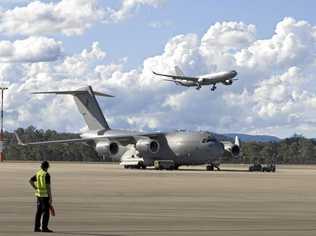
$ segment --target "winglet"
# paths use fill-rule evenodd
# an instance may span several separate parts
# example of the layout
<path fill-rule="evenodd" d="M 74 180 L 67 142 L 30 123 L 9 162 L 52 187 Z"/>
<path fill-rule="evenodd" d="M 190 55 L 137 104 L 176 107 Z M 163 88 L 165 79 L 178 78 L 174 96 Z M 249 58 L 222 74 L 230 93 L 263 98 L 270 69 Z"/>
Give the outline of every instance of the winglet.
<path fill-rule="evenodd" d="M 20 138 L 16 132 L 14 132 L 16 138 L 18 142 L 18 145 L 25 146 L 26 146 L 26 144 L 22 142 Z"/>
<path fill-rule="evenodd" d="M 240 141 L 238 136 L 236 136 L 235 139 L 235 145 L 240 146 Z"/>

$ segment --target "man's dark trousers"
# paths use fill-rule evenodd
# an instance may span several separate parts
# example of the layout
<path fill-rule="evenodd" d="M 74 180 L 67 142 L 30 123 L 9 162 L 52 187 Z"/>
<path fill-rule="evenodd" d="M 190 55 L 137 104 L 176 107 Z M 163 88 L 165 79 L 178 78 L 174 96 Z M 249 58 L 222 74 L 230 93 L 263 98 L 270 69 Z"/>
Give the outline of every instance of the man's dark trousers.
<path fill-rule="evenodd" d="M 37 210 L 35 220 L 35 229 L 40 229 L 42 215 L 43 215 L 42 224 L 42 230 L 44 230 L 48 228 L 49 216 L 50 216 L 49 209 L 50 206 L 48 197 L 37 197 Z"/>

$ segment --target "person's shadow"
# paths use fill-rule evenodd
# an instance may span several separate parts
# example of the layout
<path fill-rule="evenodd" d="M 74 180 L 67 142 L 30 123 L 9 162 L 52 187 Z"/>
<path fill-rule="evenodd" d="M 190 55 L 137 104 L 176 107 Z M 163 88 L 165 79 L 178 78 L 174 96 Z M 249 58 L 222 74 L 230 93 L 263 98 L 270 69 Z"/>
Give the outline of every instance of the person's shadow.
<path fill-rule="evenodd" d="M 120 234 L 115 234 L 111 233 L 107 234 L 108 233 L 92 233 L 80 231 L 80 232 L 75 231 L 69 232 L 57 231 L 59 232 L 54 231 L 54 233 L 62 234 L 67 235 L 77 235 L 81 236 L 79 235 L 88 236 L 124 236 Z"/>

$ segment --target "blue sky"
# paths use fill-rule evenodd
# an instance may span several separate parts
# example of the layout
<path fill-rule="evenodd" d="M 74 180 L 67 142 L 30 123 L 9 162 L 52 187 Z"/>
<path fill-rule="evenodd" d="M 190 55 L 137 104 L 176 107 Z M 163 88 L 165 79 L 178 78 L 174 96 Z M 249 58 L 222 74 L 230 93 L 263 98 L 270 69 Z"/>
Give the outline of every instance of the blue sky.
<path fill-rule="evenodd" d="M 30 96 L 30 91 L 60 89 L 74 89 L 89 84 L 96 89 L 117 95 L 116 99 L 99 101 L 113 127 L 143 130 L 204 129 L 222 133 L 240 132 L 252 134 L 269 134 L 284 137 L 297 133 L 315 138 L 316 128 L 316 99 L 314 76 L 316 72 L 316 18 L 314 12 L 316 3 L 312 1 L 223 1 L 137 0 L 102 1 L 98 0 L 37 0 L 1 0 L 0 5 L 0 81 L 9 86 L 6 101 L 7 130 L 32 125 L 45 129 L 49 128 L 64 131 L 76 131 L 84 129 L 85 125 L 70 98 L 35 96 Z M 197 91 L 193 88 L 183 88 L 154 78 L 151 71 L 155 70 L 173 74 L 175 65 L 179 65 L 186 73 L 195 74 L 234 69 L 238 71 L 238 82 L 230 86 L 219 85 L 217 90 L 212 94 L 208 87 Z"/>
<path fill-rule="evenodd" d="M 95 41 L 99 41 L 104 49 L 109 53 L 109 58 L 116 60 L 124 57 L 128 57 L 127 67 L 132 68 L 140 65 L 146 57 L 160 53 L 169 39 L 174 36 L 180 34 L 195 33 L 201 36 L 206 32 L 210 25 L 222 21 L 240 21 L 257 26 L 257 33 L 258 37 L 263 38 L 270 37 L 274 31 L 275 25 L 285 17 L 290 16 L 300 20 L 306 20 L 312 24 L 316 24 L 316 20 L 315 13 L 316 5 L 315 1 L 309 0 L 293 0 L 289 1 L 285 0 L 268 0 L 264 1 L 256 0 L 252 1 L 246 0 L 223 0 L 219 1 L 213 0 L 202 0 L 198 1 L 188 0 L 174 0 L 170 1 L 165 1 L 159 8 L 153 8 L 149 6 L 143 6 L 139 8 L 134 16 L 125 21 L 120 22 L 116 24 L 97 24 L 90 28 L 85 34 L 80 36 L 66 37 L 60 34 L 54 37 L 63 41 L 65 46 L 66 52 L 70 54 L 78 52 L 90 45 Z M 4 1 L 3 9 L 8 9 L 19 6 L 24 6 L 28 0 Z M 107 7 L 119 8 L 121 1 L 117 0 L 109 0 L 103 1 L 99 0 L 100 6 Z M 150 27 L 148 23 L 161 22 L 163 25 L 158 29 Z M 58 2 L 58 0 L 52 1 L 47 0 L 41 2 Z"/>
<path fill-rule="evenodd" d="M 99 41 L 104 49 L 108 52 L 110 57 L 117 60 L 123 57 L 129 57 L 127 65 L 133 67 L 140 65 L 146 57 L 157 54 L 162 51 L 165 44 L 172 37 L 179 34 L 196 33 L 201 36 L 206 32 L 210 25 L 220 21 L 242 21 L 249 24 L 253 24 L 257 26 L 257 33 L 258 37 L 263 38 L 270 37 L 274 31 L 275 25 L 285 17 L 289 16 L 316 24 L 316 20 L 315 13 L 316 5 L 315 1 L 305 1 L 295 0 L 291 1 L 271 0 L 262 1 L 258 0 L 252 1 L 247 0 L 241 1 L 221 0 L 223 1 L 207 0 L 194 1 L 192 0 L 174 0 L 166 1 L 160 8 L 152 8 L 147 6 L 141 7 L 135 15 L 127 21 L 124 21 L 117 24 L 99 24 L 93 27 L 89 30 L 81 37 L 68 38 L 66 37 L 59 37 L 64 41 L 67 51 L 71 53 L 80 51 L 95 41 Z M 158 29 L 154 29 L 148 26 L 152 22 L 163 22 L 165 25 Z M 119 7 L 120 1 L 99 1 L 109 3 L 102 6 Z"/>

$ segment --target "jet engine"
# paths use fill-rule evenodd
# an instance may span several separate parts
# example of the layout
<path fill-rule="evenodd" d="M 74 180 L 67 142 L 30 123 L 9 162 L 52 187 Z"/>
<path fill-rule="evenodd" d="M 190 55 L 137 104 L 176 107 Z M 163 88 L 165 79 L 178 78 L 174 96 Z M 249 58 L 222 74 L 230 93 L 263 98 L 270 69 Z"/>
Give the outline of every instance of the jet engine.
<path fill-rule="evenodd" d="M 160 145 L 158 141 L 153 139 L 147 138 L 149 139 L 139 139 L 136 144 L 135 146 L 137 151 L 142 155 L 142 154 L 149 153 L 154 154 L 158 153 L 160 149 Z"/>
<path fill-rule="evenodd" d="M 222 143 L 224 147 L 225 151 L 229 152 L 230 153 L 235 157 L 239 157 L 240 153 L 240 142 L 238 137 L 236 135 L 235 139 L 235 143 L 234 143 L 227 141 L 223 141 Z"/>
<path fill-rule="evenodd" d="M 199 78 L 198 81 L 199 85 L 200 84 L 204 82 L 204 78 Z"/>
<path fill-rule="evenodd" d="M 240 153 L 240 147 L 239 146 L 234 144 L 231 148 L 231 152 L 234 157 L 238 157 Z"/>
<path fill-rule="evenodd" d="M 187 87 L 196 86 L 197 85 L 196 82 L 192 81 L 188 81 L 176 80 L 176 82 L 178 85 L 182 85 Z"/>
<path fill-rule="evenodd" d="M 231 80 L 226 80 L 221 82 L 225 85 L 230 85 L 234 82 Z"/>
<path fill-rule="evenodd" d="M 230 143 L 231 142 L 222 142 L 224 146 L 225 151 L 229 152 L 230 153 L 235 157 L 239 157 L 240 151 L 240 147 L 238 145 Z"/>
<path fill-rule="evenodd" d="M 95 148 L 97 152 L 100 156 L 106 156 L 111 157 L 117 155 L 119 151 L 119 144 L 117 142 L 109 141 L 101 141 L 97 143 Z"/>

